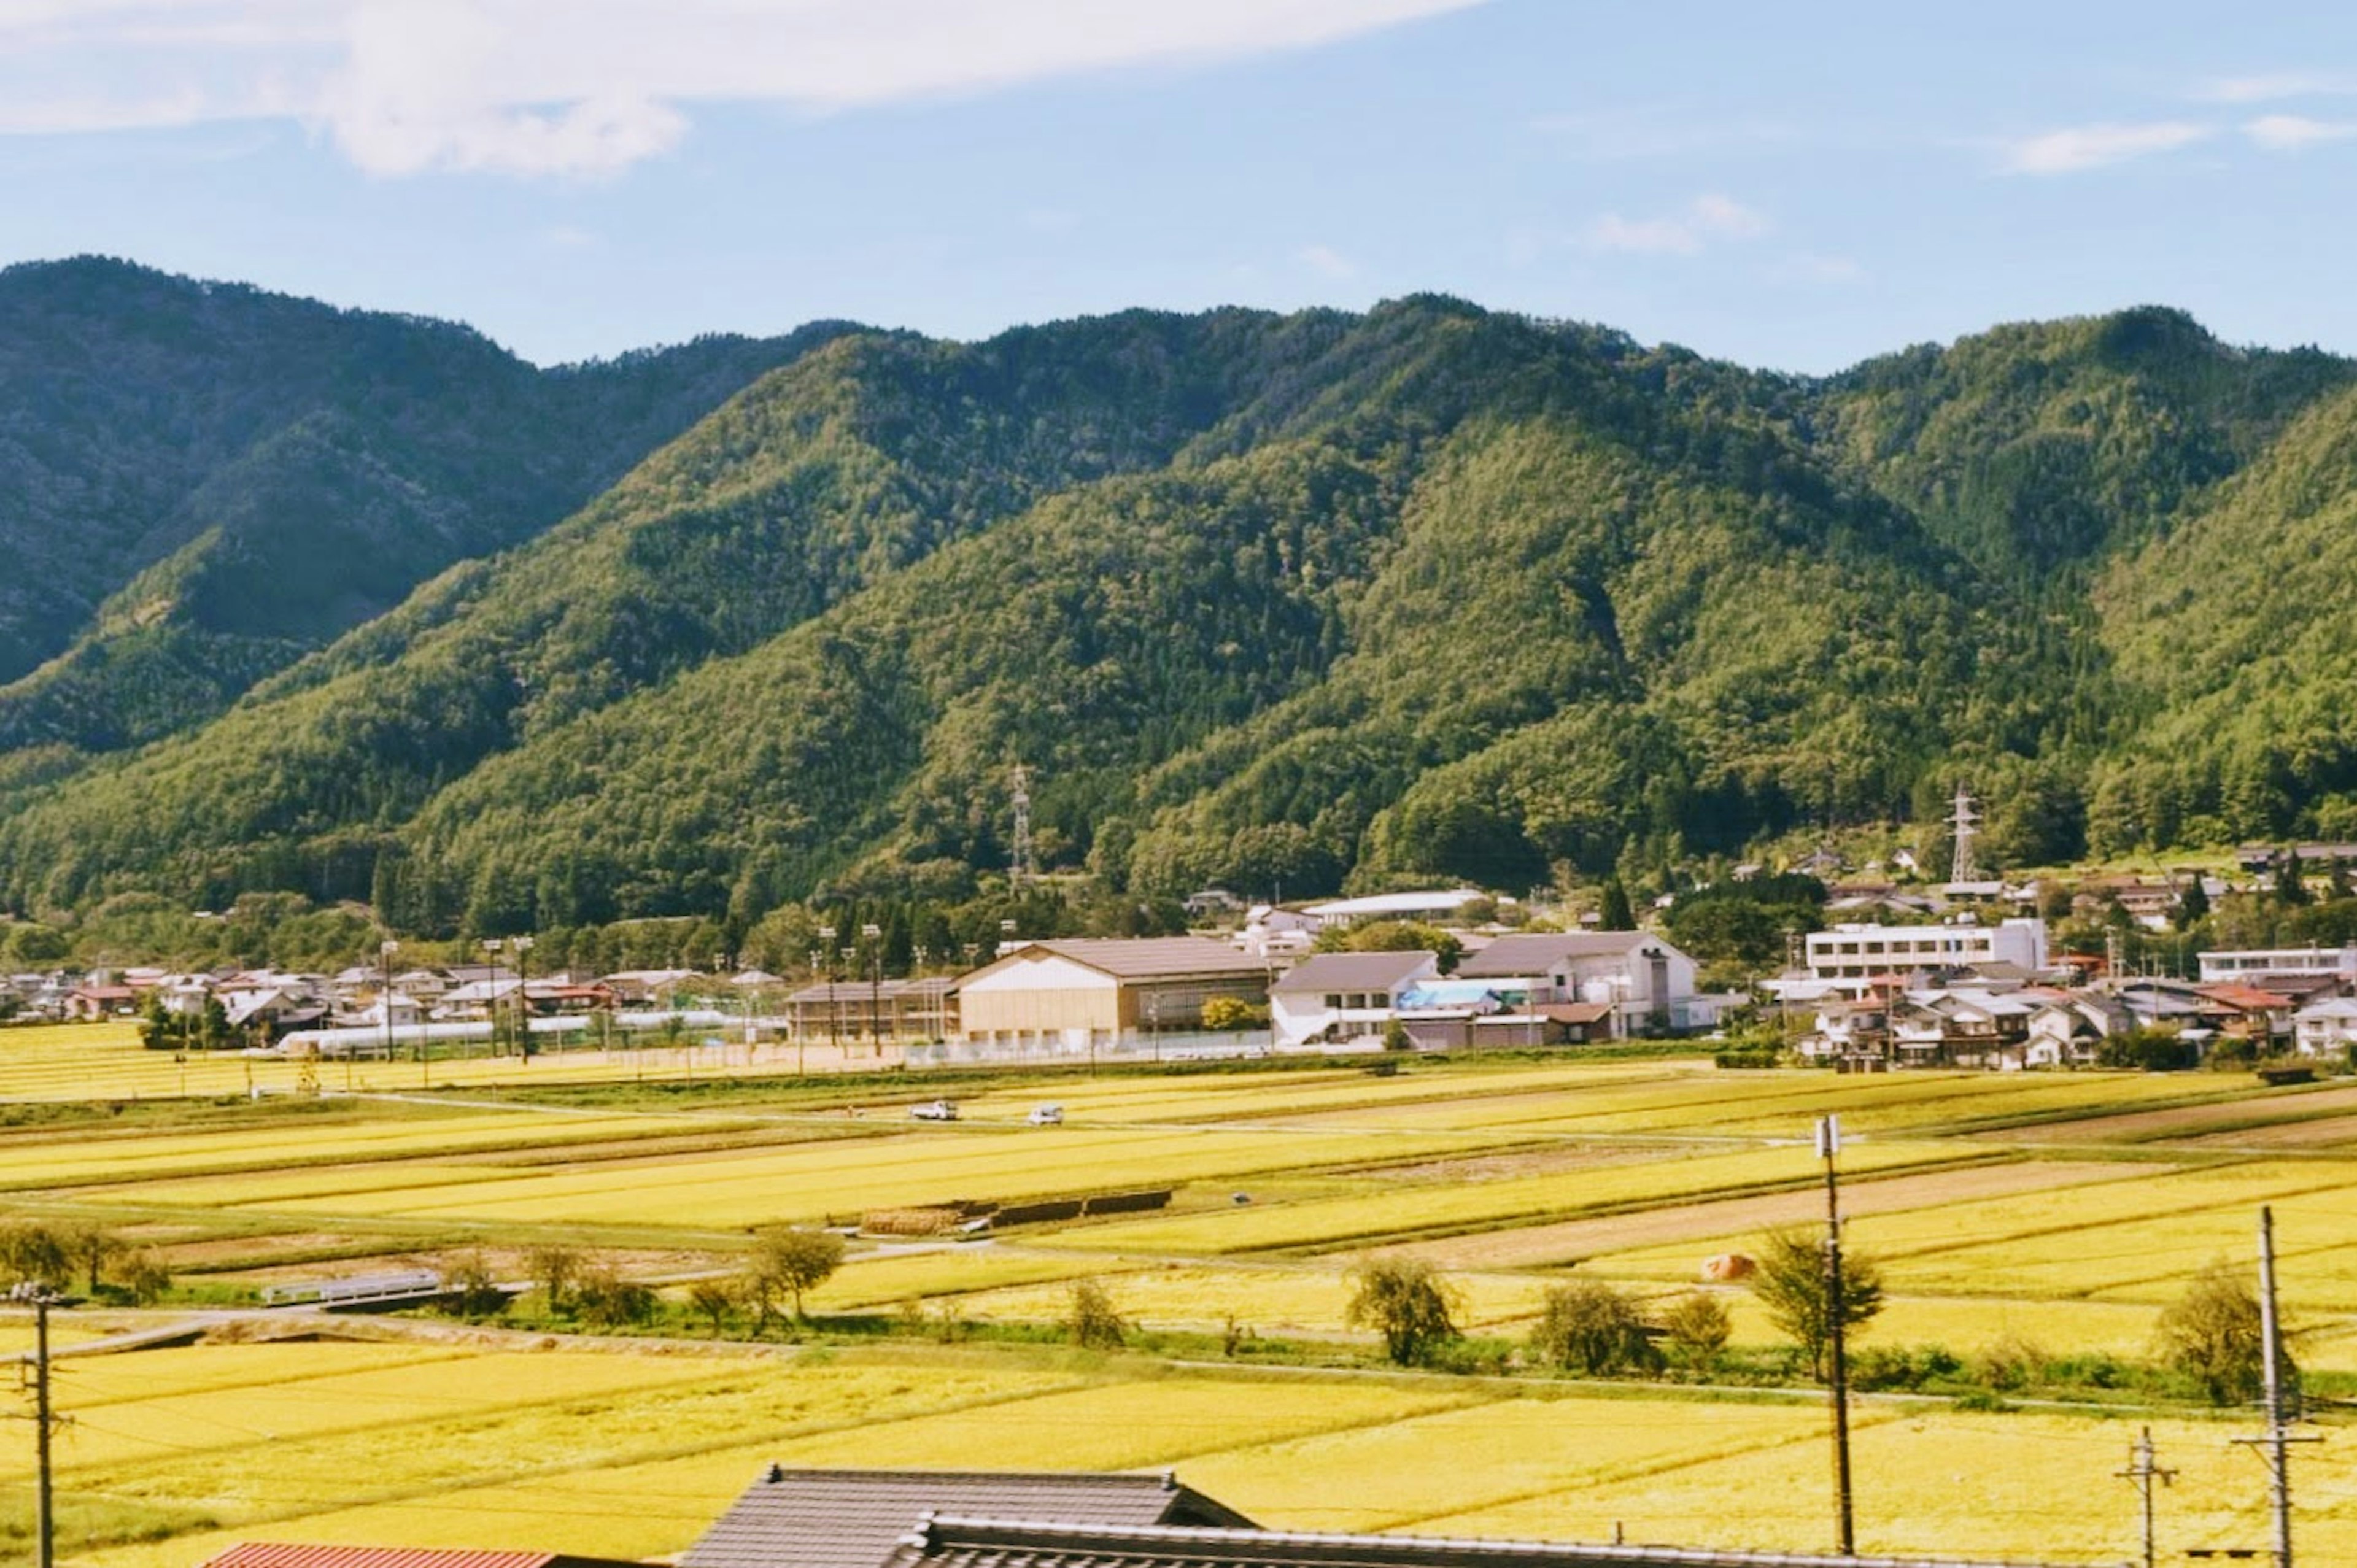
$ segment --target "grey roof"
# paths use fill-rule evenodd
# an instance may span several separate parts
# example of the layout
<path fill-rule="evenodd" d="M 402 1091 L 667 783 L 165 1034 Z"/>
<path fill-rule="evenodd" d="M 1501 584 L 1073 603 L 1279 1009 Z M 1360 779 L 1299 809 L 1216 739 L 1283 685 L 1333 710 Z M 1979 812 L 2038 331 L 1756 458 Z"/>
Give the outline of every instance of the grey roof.
<path fill-rule="evenodd" d="M 1055 939 L 1029 944 L 1125 980 L 1146 980 L 1208 975 L 1266 975 L 1266 961 L 1218 940 L 1193 937 L 1131 939 Z"/>
<path fill-rule="evenodd" d="M 1496 978 L 1534 975 L 1567 959 L 1619 956 L 1644 944 L 1668 950 L 1668 944 L 1654 935 L 1641 930 L 1562 933 L 1530 933 L 1503 936 L 1465 959 L 1457 972 L 1458 978 Z"/>
<path fill-rule="evenodd" d="M 1286 973 L 1272 989 L 1278 993 L 1321 993 L 1331 991 L 1385 991 L 1437 961 L 1436 952 L 1414 950 L 1400 951 L 1317 953 Z"/>
<path fill-rule="evenodd" d="M 879 1568 L 927 1514 L 962 1514 L 1039 1520 L 1097 1528 L 1183 1525 L 1251 1529 L 1253 1521 L 1178 1482 L 1173 1475 L 790 1469 L 773 1466 L 679 1560 L 683 1568 Z"/>
<path fill-rule="evenodd" d="M 888 1561 L 888 1568 L 1975 1568 L 1953 1559 L 1750 1552 L 1644 1545 L 1593 1544 L 1286 1532 L 1256 1530 L 1049 1525 L 938 1515 L 907 1535 Z"/>

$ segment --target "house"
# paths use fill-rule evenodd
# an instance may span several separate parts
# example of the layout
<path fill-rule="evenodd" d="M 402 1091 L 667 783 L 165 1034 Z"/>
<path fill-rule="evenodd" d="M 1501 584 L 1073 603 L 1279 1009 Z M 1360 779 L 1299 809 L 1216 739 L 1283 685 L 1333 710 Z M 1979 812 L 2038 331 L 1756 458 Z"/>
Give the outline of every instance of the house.
<path fill-rule="evenodd" d="M 1306 912 L 1267 905 L 1254 905 L 1246 913 L 1244 926 L 1233 940 L 1240 950 L 1265 960 L 1287 961 L 1309 953 L 1323 922 Z"/>
<path fill-rule="evenodd" d="M 1956 1560 L 1768 1552 L 1615 1543 L 1573 1543 L 1270 1531 L 1177 1480 L 1175 1475 L 791 1470 L 772 1466 L 679 1561 L 680 1568 L 1976 1568 Z"/>
<path fill-rule="evenodd" d="M 680 1568 L 882 1568 L 924 1516 L 952 1512 L 973 1517 L 1061 1520 L 1105 1527 L 1254 1529 L 1244 1516 L 1178 1482 L 1174 1475 L 796 1469 L 772 1465 L 679 1560 Z"/>
<path fill-rule="evenodd" d="M 2357 998 L 2334 997 L 2309 1004 L 2294 1014 L 2292 1022 L 2295 1047 L 2301 1055 L 2316 1057 L 2345 1056 L 2357 1047 Z"/>
<path fill-rule="evenodd" d="M 1950 1065 L 2014 1069 L 2025 1065 L 2028 1026 L 2040 1003 L 2023 995 L 1968 988 L 1909 991 L 1892 1008 L 1891 1036 L 1893 1058 L 1901 1065 L 1923 1066 Z"/>
<path fill-rule="evenodd" d="M 1380 1037 L 1401 1013 L 1403 996 L 1422 983 L 1439 979 L 1438 955 L 1429 950 L 1318 953 L 1290 971 L 1269 990 L 1273 1035 L 1281 1047 Z"/>
<path fill-rule="evenodd" d="M 2292 999 L 2276 991 L 2252 985 L 2228 983 L 2197 985 L 2196 993 L 2206 1003 L 2204 1023 L 2212 1026 L 2223 1036 L 2247 1041 L 2261 1053 L 2271 1051 L 2292 1036 L 2292 1016 L 2296 1005 Z"/>
<path fill-rule="evenodd" d="M 2209 1007 L 2194 983 L 2171 979 L 2143 977 L 2110 982 L 2101 989 L 2128 1015 L 2132 1028 L 2181 1029 L 2201 1027 Z"/>
<path fill-rule="evenodd" d="M 97 1021 L 136 1014 L 139 994 L 127 985 L 85 984 L 70 992 L 62 1001 L 61 1016 L 73 1021 Z"/>
<path fill-rule="evenodd" d="M 1026 942 L 958 980 L 959 1033 L 969 1047 L 1023 1053 L 1080 1054 L 1201 1029 L 1203 1005 L 1216 997 L 1231 997 L 1255 1006 L 1266 1002 L 1271 978 L 1267 962 L 1210 938 L 1174 937 L 1140 939 L 1065 939 Z"/>
<path fill-rule="evenodd" d="M 1614 1034 L 1626 1036 L 1655 1027 L 1679 1030 L 1711 1026 L 1717 1019 L 1696 1003 L 1695 961 L 1663 938 L 1643 931 L 1584 931 L 1568 933 L 1519 933 L 1501 937 L 1463 961 L 1456 974 L 1460 981 L 1512 982 L 1525 1006 L 1602 1006 Z"/>
<path fill-rule="evenodd" d="M 2078 991 L 2051 995 L 2040 1000 L 2029 1020 L 2025 1038 L 2025 1064 L 2031 1067 L 2083 1066 L 2096 1062 L 2104 1038 L 2135 1027 L 2134 1019 L 2122 1004 L 2095 991 Z"/>

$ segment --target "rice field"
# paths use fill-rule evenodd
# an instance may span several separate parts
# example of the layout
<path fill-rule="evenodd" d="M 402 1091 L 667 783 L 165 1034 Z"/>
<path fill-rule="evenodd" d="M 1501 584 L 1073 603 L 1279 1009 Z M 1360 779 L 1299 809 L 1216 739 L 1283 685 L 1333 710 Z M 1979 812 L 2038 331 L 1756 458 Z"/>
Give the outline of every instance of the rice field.
<path fill-rule="evenodd" d="M 1264 1338 L 1344 1339 L 1352 1264 L 1398 1251 L 1446 1272 L 1470 1332 L 1518 1338 L 1555 1284 L 1593 1274 L 1662 1298 L 1694 1287 L 1702 1260 L 1824 1214 L 1810 1124 L 1833 1112 L 1857 1137 L 1841 1156 L 1850 1247 L 1878 1261 L 1892 1294 L 1860 1345 L 2146 1356 L 2159 1311 L 2213 1257 L 2248 1262 L 2257 1206 L 2274 1206 L 2282 1276 L 2304 1367 L 2357 1371 L 2357 1168 L 2341 1087 L 2271 1090 L 2226 1076 L 1727 1073 L 1658 1060 L 1437 1068 L 1418 1061 L 1394 1078 L 1329 1066 L 1157 1076 L 1018 1078 L 961 1094 L 961 1123 L 913 1128 L 897 1108 L 790 1084 L 580 1110 L 495 1101 L 489 1079 L 452 1095 L 328 1101 L 313 1111 L 207 1109 L 201 1126 L 151 1116 L 0 1131 L 0 1210 L 106 1219 L 228 1282 L 367 1267 L 464 1241 L 512 1268 L 531 1241 L 555 1236 L 676 1278 L 726 1262 L 747 1227 L 968 1199 L 1008 1202 L 1168 1187 L 1165 1211 L 1021 1227 L 952 1243 L 855 1243 L 848 1262 L 809 1299 L 813 1312 L 1052 1323 L 1085 1278 L 1146 1328 L 1212 1336 L 1232 1321 Z M 212 1345 L 61 1361 L 59 1403 L 77 1418 L 59 1453 L 70 1526 L 121 1538 L 70 1559 L 126 1568 L 178 1568 L 240 1538 L 459 1545 L 655 1555 L 682 1550 L 764 1464 L 1179 1468 L 1186 1478 L 1267 1523 L 1309 1528 L 1672 1541 L 1698 1545 L 1824 1548 L 1824 1411 L 1806 1397 L 1707 1398 L 1653 1384 L 1604 1392 L 1540 1380 L 1340 1375 L 909 1340 L 790 1357 L 672 1345 L 656 1353 L 593 1353 L 567 1339 L 457 1335 L 418 1342 Z M 2124 1423 L 1874 1399 L 1859 1408 L 1861 1547 L 2116 1563 L 2132 1550 Z M 2181 1547 L 2264 1542 L 2258 1468 L 2223 1445 L 2242 1423 L 2154 1422 L 2180 1487 L 2168 1500 Z M 0 1032 L 0 1097 L 48 1098 L 66 1063 L 148 1084 L 161 1062 L 96 1030 Z M 2357 1561 L 2357 1475 L 2337 1440 L 2310 1456 L 2310 1561 Z M 1740 1347 L 1775 1338 L 1748 1291 L 1717 1286 Z M 22 1501 L 30 1444 L 0 1451 L 0 1495 Z M 1066 1107 L 1063 1128 L 1020 1125 L 1041 1101 Z M 59 1344 L 93 1329 L 68 1316 Z"/>

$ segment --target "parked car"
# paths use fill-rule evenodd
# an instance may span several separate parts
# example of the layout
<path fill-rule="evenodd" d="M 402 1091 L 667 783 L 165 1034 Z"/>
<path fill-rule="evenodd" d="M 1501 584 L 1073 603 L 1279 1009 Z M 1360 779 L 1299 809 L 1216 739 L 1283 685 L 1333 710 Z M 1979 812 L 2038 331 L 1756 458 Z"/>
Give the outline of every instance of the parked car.
<path fill-rule="evenodd" d="M 1064 1110 L 1060 1104 L 1048 1103 L 1037 1106 L 1028 1114 L 1027 1121 L 1032 1126 L 1049 1126 L 1061 1125 L 1064 1121 Z"/>
<path fill-rule="evenodd" d="M 944 1098 L 912 1105 L 909 1114 L 914 1119 L 936 1122 L 952 1122 L 959 1119 L 959 1112 L 954 1102 Z"/>

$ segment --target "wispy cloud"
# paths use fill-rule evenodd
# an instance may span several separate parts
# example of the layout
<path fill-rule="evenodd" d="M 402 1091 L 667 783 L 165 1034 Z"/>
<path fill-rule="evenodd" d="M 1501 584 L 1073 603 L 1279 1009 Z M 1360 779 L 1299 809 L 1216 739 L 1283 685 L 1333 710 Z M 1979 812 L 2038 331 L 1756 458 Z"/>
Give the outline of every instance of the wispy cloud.
<path fill-rule="evenodd" d="M 2241 127 L 2243 134 L 2254 144 L 2268 151 L 2297 152 L 2316 145 L 2357 137 L 2357 121 L 2323 121 L 2297 115 L 2273 114 L 2252 119 Z"/>
<path fill-rule="evenodd" d="M 2306 97 L 2349 94 L 2357 91 L 2357 75 L 2307 71 L 2285 71 L 2216 79 L 2201 84 L 2193 94 L 2200 101 L 2231 104 L 2245 104 Z"/>
<path fill-rule="evenodd" d="M 319 128 L 359 166 L 387 176 L 445 168 L 576 175 L 611 172 L 677 145 L 697 104 L 766 102 L 816 112 L 998 89 L 1057 76 L 1136 66 L 1185 66 L 1309 47 L 1485 3 L 1481 0 L 0 0 L 0 130 L 29 134 L 166 127 L 226 120 L 293 118 Z"/>
<path fill-rule="evenodd" d="M 1295 259 L 1302 264 L 1328 278 L 1338 281 L 1356 278 L 1361 269 L 1348 257 L 1325 244 L 1310 244 L 1296 252 Z"/>
<path fill-rule="evenodd" d="M 2104 123 L 2060 129 L 2004 144 L 2001 168 L 2007 173 L 2048 176 L 2074 173 L 2179 149 L 2209 139 L 2216 134 L 2213 126 L 2195 122 L 2176 120 L 2136 124 Z"/>
<path fill-rule="evenodd" d="M 1632 220 L 1614 211 L 1603 214 L 1588 225 L 1582 238 L 1590 250 L 1625 253 L 1693 255 L 1717 241 L 1750 239 L 1766 232 L 1770 226 L 1764 215 L 1721 194 L 1707 193 L 1695 197 L 1676 213 Z"/>

